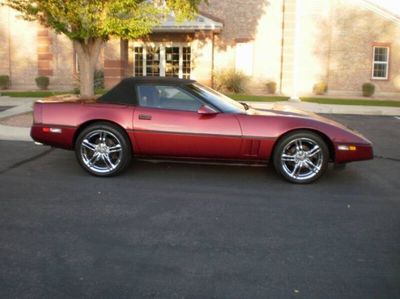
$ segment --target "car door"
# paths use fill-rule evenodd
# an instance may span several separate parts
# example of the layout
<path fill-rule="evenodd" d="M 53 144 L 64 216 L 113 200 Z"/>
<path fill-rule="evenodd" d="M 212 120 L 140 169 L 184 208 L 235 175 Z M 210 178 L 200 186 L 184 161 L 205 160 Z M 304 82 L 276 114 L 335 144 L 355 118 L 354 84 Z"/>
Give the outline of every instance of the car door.
<path fill-rule="evenodd" d="M 136 86 L 139 105 L 134 111 L 133 120 L 134 134 L 136 145 L 136 153 L 142 155 L 161 156 L 228 159 L 238 157 L 240 153 L 241 139 L 241 130 L 238 120 L 234 114 L 217 113 L 203 114 L 198 113 L 199 108 L 205 104 L 201 100 L 178 86 L 141 84 Z"/>

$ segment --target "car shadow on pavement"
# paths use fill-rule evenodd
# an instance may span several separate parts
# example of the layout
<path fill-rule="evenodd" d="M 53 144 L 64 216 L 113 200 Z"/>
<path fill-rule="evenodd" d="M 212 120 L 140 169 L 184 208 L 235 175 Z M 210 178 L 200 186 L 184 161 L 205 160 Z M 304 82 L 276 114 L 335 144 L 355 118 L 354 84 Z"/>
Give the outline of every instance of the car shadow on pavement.
<path fill-rule="evenodd" d="M 223 186 L 232 186 L 232 188 L 256 188 L 263 187 L 283 189 L 301 185 L 294 185 L 286 182 L 276 173 L 272 165 L 264 166 L 231 165 L 221 164 L 212 164 L 190 163 L 167 161 L 155 161 L 133 160 L 131 166 L 123 173 L 115 177 L 107 178 L 103 178 L 95 177 L 85 172 L 76 161 L 74 152 L 56 149 L 38 161 L 34 161 L 23 167 L 26 173 L 42 173 L 47 174 L 54 178 L 59 177 L 67 177 L 96 182 L 103 184 L 119 182 L 139 183 L 147 181 L 158 184 L 156 186 L 169 185 L 173 185 L 177 187 L 188 185 L 204 186 L 204 187 L 220 185 Z M 363 175 L 359 170 L 361 163 L 349 164 L 344 170 L 335 170 L 332 164 L 321 179 L 313 184 L 307 185 L 308 187 L 313 186 L 346 185 L 351 182 L 351 184 L 356 185 L 363 182 Z"/>

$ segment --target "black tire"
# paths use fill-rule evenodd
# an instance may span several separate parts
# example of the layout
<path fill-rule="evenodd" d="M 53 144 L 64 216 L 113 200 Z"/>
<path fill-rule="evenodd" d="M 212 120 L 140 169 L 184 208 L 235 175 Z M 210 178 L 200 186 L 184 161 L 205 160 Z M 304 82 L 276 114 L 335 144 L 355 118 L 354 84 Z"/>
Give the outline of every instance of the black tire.
<path fill-rule="evenodd" d="M 106 177 L 114 176 L 119 174 L 129 166 L 132 158 L 132 148 L 128 137 L 122 129 L 115 125 L 105 122 L 98 122 L 90 125 L 82 131 L 76 139 L 75 148 L 76 157 L 79 163 L 86 171 L 95 176 Z"/>
<path fill-rule="evenodd" d="M 308 131 L 296 131 L 285 136 L 278 142 L 274 150 L 273 157 L 273 164 L 275 169 L 283 178 L 292 183 L 301 184 L 306 184 L 311 183 L 319 179 L 327 169 L 329 160 L 329 150 L 325 141 L 316 133 Z"/>

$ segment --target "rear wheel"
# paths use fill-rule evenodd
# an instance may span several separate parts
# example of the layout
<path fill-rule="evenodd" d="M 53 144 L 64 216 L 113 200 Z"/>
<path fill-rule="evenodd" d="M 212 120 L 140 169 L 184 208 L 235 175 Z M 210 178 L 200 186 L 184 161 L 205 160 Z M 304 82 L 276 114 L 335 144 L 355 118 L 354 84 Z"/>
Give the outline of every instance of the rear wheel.
<path fill-rule="evenodd" d="M 313 182 L 320 178 L 327 169 L 329 158 L 329 150 L 324 140 L 318 135 L 312 132 L 306 131 L 299 131 L 287 135 L 281 140 L 280 140 L 275 149 L 273 159 L 274 166 L 277 172 L 283 176 L 288 181 L 293 183 L 304 184 Z"/>
<path fill-rule="evenodd" d="M 79 135 L 76 141 L 75 150 L 77 159 L 82 167 L 91 174 L 104 177 L 117 175 L 128 167 L 130 163 L 132 154 L 131 151 L 131 146 L 125 133 L 118 127 L 108 123 L 96 123 L 84 129 Z"/>

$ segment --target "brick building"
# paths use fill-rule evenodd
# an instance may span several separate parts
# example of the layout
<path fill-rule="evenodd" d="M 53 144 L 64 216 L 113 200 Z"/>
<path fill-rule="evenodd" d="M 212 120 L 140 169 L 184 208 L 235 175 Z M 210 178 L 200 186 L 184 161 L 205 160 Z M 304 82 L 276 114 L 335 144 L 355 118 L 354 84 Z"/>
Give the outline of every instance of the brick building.
<path fill-rule="evenodd" d="M 213 71 L 234 67 L 250 76 L 249 89 L 254 93 L 265 93 L 265 81 L 276 81 L 280 93 L 290 95 L 311 93 L 315 83 L 324 82 L 328 84 L 330 94 L 359 95 L 362 83 L 369 82 L 376 84 L 376 95 L 400 95 L 400 16 L 367 0 L 332 0 L 328 1 L 312 0 L 209 0 L 209 5 L 202 5 L 200 15 L 193 20 L 177 24 L 171 16 L 144 39 L 124 41 L 110 40 L 102 51 L 98 67 L 104 70 L 106 87 L 110 87 L 126 76 L 177 76 L 183 78 L 193 78 L 209 85 L 213 83 Z M 37 24 L 24 21 L 17 17 L 18 13 L 6 7 L 0 7 L 0 75 L 10 75 L 13 89 L 35 89 L 34 78 L 41 75 L 50 76 L 52 89 L 71 89 L 76 83 L 77 64 L 75 51 L 71 42 L 65 37 L 43 28 Z"/>

